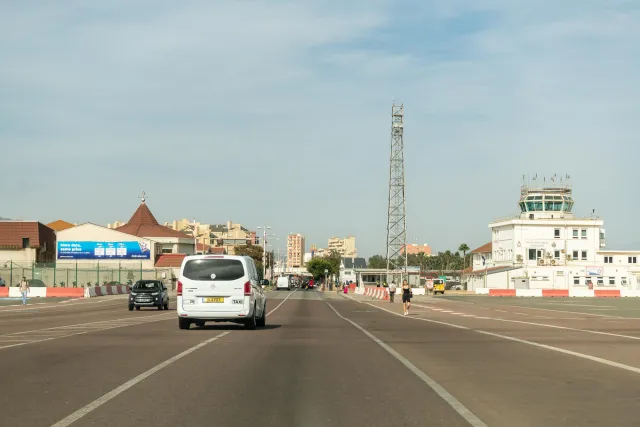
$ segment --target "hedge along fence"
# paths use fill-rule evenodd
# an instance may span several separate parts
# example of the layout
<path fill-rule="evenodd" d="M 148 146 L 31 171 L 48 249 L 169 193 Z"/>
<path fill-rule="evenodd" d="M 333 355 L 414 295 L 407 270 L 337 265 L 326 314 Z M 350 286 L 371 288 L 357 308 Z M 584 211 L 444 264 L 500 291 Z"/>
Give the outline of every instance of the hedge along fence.
<path fill-rule="evenodd" d="M 89 287 L 110 284 L 131 284 L 139 280 L 162 279 L 162 273 L 165 273 L 167 278 L 172 278 L 172 269 L 143 269 L 142 263 L 122 263 L 117 266 L 110 264 L 108 266 L 97 263 L 93 265 L 81 264 L 71 264 L 57 265 L 53 263 L 30 263 L 7 261 L 0 261 L 0 276 L 5 282 L 7 286 L 18 286 L 22 277 L 26 277 L 32 287 Z"/>

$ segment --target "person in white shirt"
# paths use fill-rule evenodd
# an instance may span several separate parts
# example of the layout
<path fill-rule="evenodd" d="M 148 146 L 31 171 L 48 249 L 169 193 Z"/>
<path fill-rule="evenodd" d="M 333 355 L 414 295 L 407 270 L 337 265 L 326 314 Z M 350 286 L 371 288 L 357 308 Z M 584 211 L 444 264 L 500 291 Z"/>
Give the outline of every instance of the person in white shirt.
<path fill-rule="evenodd" d="M 24 276 L 21 281 L 19 287 L 21 293 L 22 299 L 22 305 L 25 306 L 27 305 L 27 296 L 30 289 L 28 282 Z"/>
<path fill-rule="evenodd" d="M 396 290 L 396 286 L 395 281 L 392 281 L 388 289 L 389 289 L 390 303 L 394 303 L 394 298 Z"/>

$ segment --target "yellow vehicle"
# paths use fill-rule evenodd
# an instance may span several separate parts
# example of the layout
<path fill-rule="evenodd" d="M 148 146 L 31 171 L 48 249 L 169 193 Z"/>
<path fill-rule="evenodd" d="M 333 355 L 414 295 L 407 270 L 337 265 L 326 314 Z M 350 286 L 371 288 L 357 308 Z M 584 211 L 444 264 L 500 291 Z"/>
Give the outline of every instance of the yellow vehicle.
<path fill-rule="evenodd" d="M 441 279 L 434 279 L 433 282 L 433 291 L 434 295 L 438 293 L 444 294 L 445 292 L 445 280 Z"/>

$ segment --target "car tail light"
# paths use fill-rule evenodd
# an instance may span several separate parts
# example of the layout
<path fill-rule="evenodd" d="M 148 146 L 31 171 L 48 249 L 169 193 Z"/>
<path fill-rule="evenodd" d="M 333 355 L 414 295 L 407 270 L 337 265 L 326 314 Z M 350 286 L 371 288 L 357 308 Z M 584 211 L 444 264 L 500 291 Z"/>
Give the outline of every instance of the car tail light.
<path fill-rule="evenodd" d="M 252 291 L 251 282 L 250 283 L 249 281 L 244 284 L 244 295 L 246 296 L 250 296 Z"/>
<path fill-rule="evenodd" d="M 183 286 L 182 282 L 178 281 L 177 286 L 177 296 L 182 296 L 183 290 Z"/>

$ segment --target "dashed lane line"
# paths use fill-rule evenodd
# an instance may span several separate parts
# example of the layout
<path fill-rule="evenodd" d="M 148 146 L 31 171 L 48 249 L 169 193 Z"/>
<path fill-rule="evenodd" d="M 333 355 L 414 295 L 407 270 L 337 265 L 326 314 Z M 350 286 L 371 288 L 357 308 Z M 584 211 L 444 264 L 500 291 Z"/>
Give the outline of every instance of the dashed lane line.
<path fill-rule="evenodd" d="M 107 393 L 63 419 L 52 425 L 52 427 L 67 427 L 111 400 L 139 383 L 150 376 L 177 361 L 205 346 L 231 333 L 231 331 L 227 331 L 202 342 L 192 347 L 139 375 L 126 382 L 120 386 Z M 270 315 L 276 311 L 288 300 L 291 295 L 297 291 L 296 288 L 273 309 L 266 314 Z"/>
<path fill-rule="evenodd" d="M 620 363 L 610 360 L 561 348 L 500 334 L 469 327 L 452 323 L 417 317 L 405 316 L 387 309 L 375 305 L 368 302 L 362 302 L 348 296 L 351 300 L 361 304 L 365 304 L 399 317 L 406 319 L 428 322 L 478 333 L 515 342 L 564 354 L 596 362 L 604 365 L 621 369 L 635 373 L 640 375 L 640 368 Z M 603 335 L 613 336 L 635 340 L 640 340 L 640 337 L 630 336 L 603 332 L 551 325 L 539 324 L 528 322 L 503 319 L 477 317 L 475 318 L 529 324 L 540 326 Z"/>

